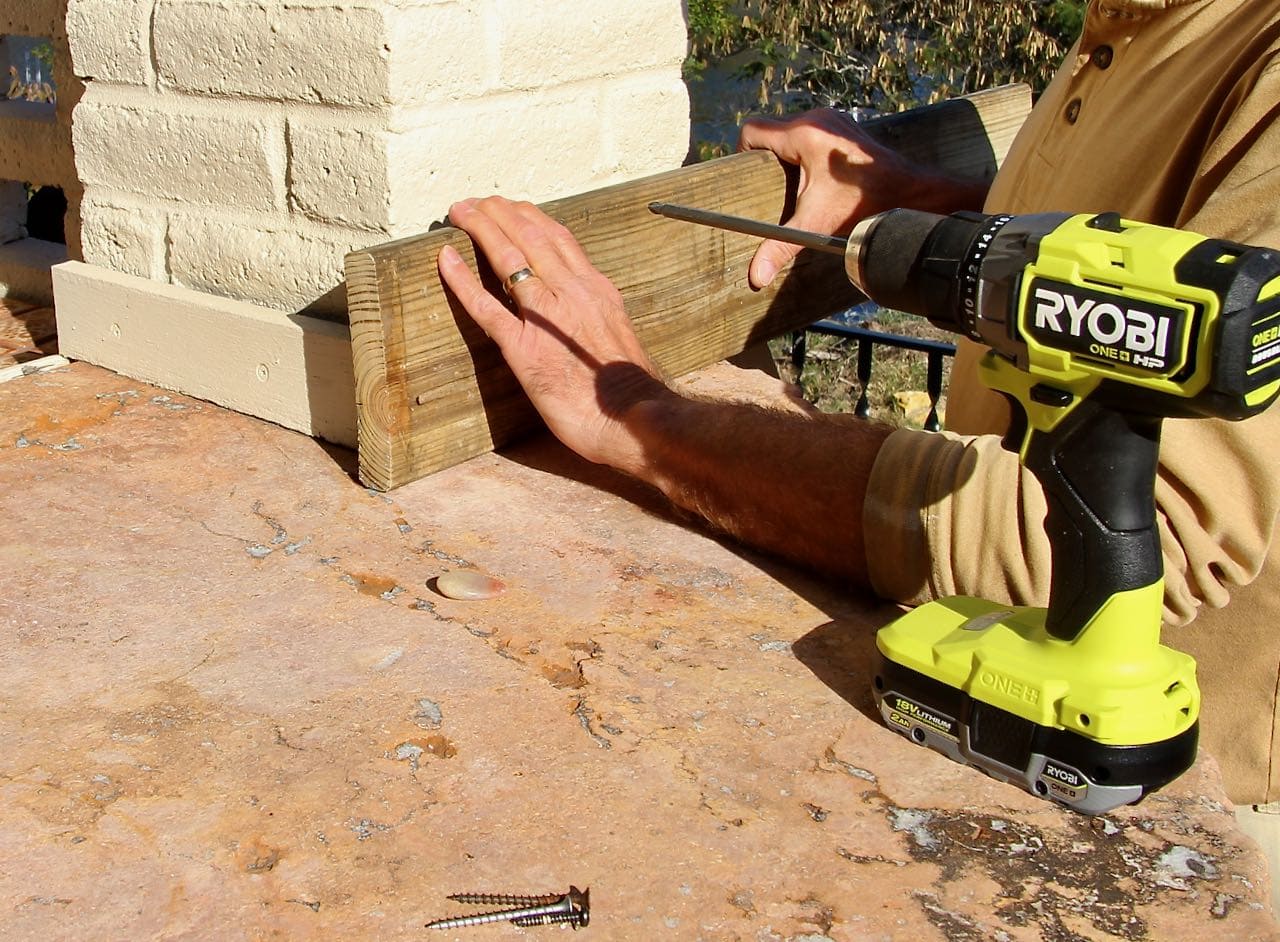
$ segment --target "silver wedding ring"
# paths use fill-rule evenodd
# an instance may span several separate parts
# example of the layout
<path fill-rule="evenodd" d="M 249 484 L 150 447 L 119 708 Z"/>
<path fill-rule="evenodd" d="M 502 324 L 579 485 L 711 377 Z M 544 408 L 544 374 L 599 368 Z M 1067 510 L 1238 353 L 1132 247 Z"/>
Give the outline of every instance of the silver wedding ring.
<path fill-rule="evenodd" d="M 523 267 L 509 275 L 503 282 L 504 290 L 509 294 L 515 285 L 529 278 L 534 277 L 534 274 L 529 267 Z"/>

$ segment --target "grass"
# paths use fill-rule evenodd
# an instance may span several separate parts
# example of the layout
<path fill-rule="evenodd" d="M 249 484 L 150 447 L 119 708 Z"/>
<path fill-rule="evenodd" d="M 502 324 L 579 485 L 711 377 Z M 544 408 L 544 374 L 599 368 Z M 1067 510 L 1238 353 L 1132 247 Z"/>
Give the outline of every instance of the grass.
<path fill-rule="evenodd" d="M 801 386 L 806 398 L 824 412 L 852 412 L 862 391 L 857 375 L 857 340 L 811 333 L 806 336 L 804 365 L 798 372 L 793 363 L 794 335 L 779 338 L 771 342 L 770 347 L 782 377 Z M 897 426 L 922 427 L 930 406 L 926 390 L 927 356 L 923 353 L 876 343 L 872 369 L 867 391 L 870 419 Z M 933 326 L 924 319 L 897 312 L 883 310 L 864 323 L 867 328 L 901 335 L 954 342 L 955 336 Z M 944 393 L 938 407 L 940 417 L 944 414 L 946 384 L 950 374 L 951 358 L 944 359 Z"/>

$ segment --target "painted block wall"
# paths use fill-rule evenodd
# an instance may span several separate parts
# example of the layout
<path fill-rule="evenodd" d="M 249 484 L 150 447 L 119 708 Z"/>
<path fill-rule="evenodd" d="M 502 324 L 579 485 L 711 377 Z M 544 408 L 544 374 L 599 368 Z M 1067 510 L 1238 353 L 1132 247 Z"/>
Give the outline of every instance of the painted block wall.
<path fill-rule="evenodd" d="M 71 65 L 85 87 L 73 116 L 74 167 L 83 185 L 83 260 L 96 266 L 286 311 L 343 311 L 342 262 L 349 250 L 420 232 L 444 217 L 453 200 L 493 192 L 540 201 L 679 166 L 688 149 L 688 98 L 681 76 L 687 33 L 681 0 L 103 0 L 64 0 Z"/>
<path fill-rule="evenodd" d="M 71 115 L 79 94 L 79 84 L 72 73 L 64 20 L 67 0 L 5 0 L 0 3 L 0 36 L 31 37 L 50 40 L 54 49 L 54 81 L 58 90 L 57 105 L 8 99 L 2 92 L 9 86 L 8 61 L 0 63 L 4 86 L 0 90 L 0 297 L 11 295 L 48 304 L 53 298 L 49 267 L 78 253 L 80 186 L 74 163 L 71 134 Z M 25 238 L 26 192 L 23 183 L 61 187 L 69 203 L 65 219 L 67 246 Z"/>

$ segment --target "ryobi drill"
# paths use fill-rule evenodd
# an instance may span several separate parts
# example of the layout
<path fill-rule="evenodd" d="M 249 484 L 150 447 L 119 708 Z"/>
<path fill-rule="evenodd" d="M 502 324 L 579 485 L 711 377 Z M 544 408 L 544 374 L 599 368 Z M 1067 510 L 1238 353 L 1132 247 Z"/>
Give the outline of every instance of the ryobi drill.
<path fill-rule="evenodd" d="M 1137 800 L 1179 776 L 1195 759 L 1199 704 L 1194 660 L 1160 644 L 1163 574 L 1154 496 L 1161 422 L 1166 417 L 1244 418 L 1264 410 L 1280 392 L 1280 253 L 1120 219 L 1119 214 L 950 215 L 895 210 L 862 221 L 846 240 L 659 204 L 655 212 L 842 253 L 848 278 L 872 300 L 988 345 L 980 370 L 983 381 L 1015 403 L 1015 426 L 1004 441 L 1044 487 L 1053 564 L 1048 609 L 1007 606 L 964 596 L 923 605 L 878 632 L 874 696 L 888 726 L 961 762 L 1086 813 L 1101 813 Z"/>

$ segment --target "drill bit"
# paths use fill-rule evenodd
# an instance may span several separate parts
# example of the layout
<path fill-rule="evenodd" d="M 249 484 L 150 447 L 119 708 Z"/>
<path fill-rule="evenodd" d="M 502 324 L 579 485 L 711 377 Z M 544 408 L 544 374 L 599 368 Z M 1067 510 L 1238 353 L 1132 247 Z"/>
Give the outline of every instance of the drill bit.
<path fill-rule="evenodd" d="M 815 250 L 844 256 L 849 242 L 845 238 L 756 221 L 746 218 L 680 205 L 661 202 L 652 202 L 647 205 L 651 212 L 666 217 L 755 236 L 801 245 Z"/>

